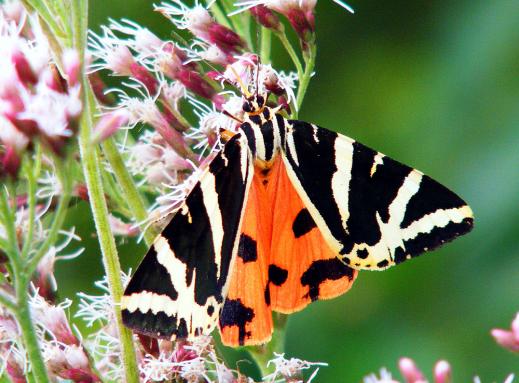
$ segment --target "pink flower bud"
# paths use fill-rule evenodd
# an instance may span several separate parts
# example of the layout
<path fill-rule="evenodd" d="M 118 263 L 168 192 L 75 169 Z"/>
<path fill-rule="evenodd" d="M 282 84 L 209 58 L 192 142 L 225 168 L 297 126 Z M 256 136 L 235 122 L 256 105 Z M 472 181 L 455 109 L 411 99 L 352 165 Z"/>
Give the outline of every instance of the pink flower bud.
<path fill-rule="evenodd" d="M 450 365 L 447 361 L 443 360 L 439 360 L 436 364 L 434 368 L 434 379 L 435 383 L 450 383 L 451 381 L 451 369 Z"/>
<path fill-rule="evenodd" d="M 306 13 L 299 9 L 293 9 L 287 10 L 286 16 L 289 22 L 295 31 L 303 42 L 309 42 L 313 41 L 315 26 L 313 13 Z"/>
<path fill-rule="evenodd" d="M 99 75 L 97 71 L 93 73 L 89 74 L 88 78 L 94 94 L 96 98 L 101 104 L 106 105 L 114 105 L 114 97 L 110 94 L 105 94 L 105 91 L 107 88 L 105 84 Z"/>
<path fill-rule="evenodd" d="M 492 329 L 491 334 L 494 338 L 497 343 L 503 347 L 511 351 L 515 352 L 519 352 L 519 340 L 515 337 L 513 332 L 501 329 Z"/>
<path fill-rule="evenodd" d="M 216 93 L 216 92 L 212 85 L 197 72 L 192 70 L 180 70 L 176 75 L 176 79 L 178 79 L 186 88 L 190 90 L 194 93 L 202 97 L 207 99 L 211 99 Z"/>
<path fill-rule="evenodd" d="M 403 357 L 399 361 L 399 368 L 402 375 L 407 383 L 412 383 L 425 382 L 426 380 L 423 374 L 412 359 Z"/>
<path fill-rule="evenodd" d="M 60 376 L 63 378 L 68 379 L 75 383 L 91 383 L 100 382 L 99 378 L 89 370 L 75 368 L 71 368 L 61 372 Z"/>
<path fill-rule="evenodd" d="M 219 48 L 224 52 L 230 54 L 235 53 L 239 51 L 245 47 L 245 43 L 238 34 L 226 27 L 222 25 L 215 22 L 210 25 L 207 31 L 208 36 L 207 40 L 211 43 L 215 44 Z"/>
<path fill-rule="evenodd" d="M 146 68 L 141 65 L 137 63 L 133 63 L 130 67 L 131 75 L 145 86 L 150 94 L 154 95 L 157 91 L 158 84 L 156 79 Z"/>
<path fill-rule="evenodd" d="M 115 74 L 123 76 L 129 76 L 133 73 L 131 71 L 131 67 L 135 62 L 133 56 L 129 48 L 123 45 L 118 45 L 110 55 L 106 59 L 106 67 L 111 70 Z"/>
<path fill-rule="evenodd" d="M 19 78 L 21 82 L 28 86 L 34 85 L 38 82 L 38 77 L 31 67 L 31 66 L 24 53 L 21 50 L 14 48 L 11 54 L 11 60 L 15 68 Z"/>
<path fill-rule="evenodd" d="M 109 217 L 109 223 L 112 230 L 113 234 L 123 236 L 129 237 L 133 237 L 137 236 L 140 232 L 139 228 L 130 223 L 125 223 L 120 219 L 110 214 Z"/>
<path fill-rule="evenodd" d="M 257 21 L 260 24 L 267 28 L 276 30 L 277 31 L 281 30 L 281 26 L 280 21 L 276 14 L 270 10 L 270 9 L 263 5 L 259 5 L 254 7 L 250 8 L 250 12 Z"/>
<path fill-rule="evenodd" d="M 80 63 L 79 53 L 75 50 L 69 49 L 64 52 L 63 57 L 63 64 L 66 76 L 67 76 L 69 86 L 73 86 L 78 84 L 81 66 Z"/>
<path fill-rule="evenodd" d="M 129 117 L 127 111 L 122 109 L 103 115 L 99 120 L 94 128 L 92 140 L 92 143 L 97 144 L 105 140 L 110 137 L 114 134 L 123 126 L 128 123 Z"/>
<path fill-rule="evenodd" d="M 85 201 L 89 202 L 88 191 L 87 186 L 84 184 L 79 184 L 75 186 L 74 191 L 74 195 Z"/>
<path fill-rule="evenodd" d="M 55 66 L 51 66 L 42 72 L 41 76 L 44 83 L 47 87 L 57 92 L 65 93 L 67 89 L 67 85 L 65 81 L 61 76 L 59 72 Z"/>
<path fill-rule="evenodd" d="M 6 366 L 6 371 L 12 383 L 25 383 L 27 382 L 26 377 L 26 375 L 22 366 L 21 366 L 15 361 L 11 358 L 7 361 Z"/>
<path fill-rule="evenodd" d="M 16 179 L 21 163 L 21 158 L 13 147 L 7 147 L 5 153 L 1 154 L 0 155 L 1 166 L 2 172 L 4 172 L 10 176 Z"/>
<path fill-rule="evenodd" d="M 158 343 L 158 339 L 154 338 L 138 333 L 137 336 L 140 342 L 146 353 L 155 357 L 158 357 L 160 352 Z"/>

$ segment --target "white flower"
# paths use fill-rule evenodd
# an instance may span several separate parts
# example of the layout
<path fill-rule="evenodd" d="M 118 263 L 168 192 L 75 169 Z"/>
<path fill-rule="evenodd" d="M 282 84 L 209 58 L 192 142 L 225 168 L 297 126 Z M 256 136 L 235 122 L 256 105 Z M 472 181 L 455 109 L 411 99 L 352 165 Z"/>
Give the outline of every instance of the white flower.
<path fill-rule="evenodd" d="M 363 382 L 366 383 L 395 383 L 390 372 L 385 368 L 381 368 L 380 371 L 380 378 L 375 374 L 374 373 L 364 377 Z"/>
<path fill-rule="evenodd" d="M 280 375 L 286 379 L 291 378 L 295 378 L 300 377 L 303 370 L 306 370 L 316 366 L 327 366 L 327 363 L 317 362 L 310 362 L 295 358 L 285 359 L 284 354 L 274 353 L 275 357 L 267 363 L 267 368 L 270 364 L 274 364 L 276 370 L 271 374 L 264 377 L 263 380 L 271 383 L 276 382 L 277 377 Z M 316 375 L 320 367 L 317 367 L 311 375 L 307 381 L 307 383 L 310 383 Z"/>
<path fill-rule="evenodd" d="M 113 31 L 117 31 L 133 38 L 128 40 L 120 40 L 139 54 L 139 58 L 145 58 L 154 55 L 163 46 L 163 41 L 147 28 L 141 26 L 133 21 L 126 19 L 122 19 L 120 22 L 110 19 L 109 28 Z"/>
<path fill-rule="evenodd" d="M 88 50 L 97 61 L 90 65 L 89 70 L 93 72 L 104 69 L 111 70 L 114 74 L 119 75 L 127 76 L 131 75 L 131 66 L 136 62 L 126 42 L 115 35 L 109 27 L 102 26 L 102 34 L 97 34 L 89 30 L 88 41 Z"/>
<path fill-rule="evenodd" d="M 207 8 L 200 4 L 198 0 L 196 0 L 195 5 L 191 8 L 185 5 L 182 0 L 172 0 L 171 3 L 164 3 L 154 8 L 168 17 L 175 25 L 178 29 L 187 29 L 197 36 L 206 32 L 206 27 L 215 22 L 207 9 L 214 1 L 211 2 Z"/>

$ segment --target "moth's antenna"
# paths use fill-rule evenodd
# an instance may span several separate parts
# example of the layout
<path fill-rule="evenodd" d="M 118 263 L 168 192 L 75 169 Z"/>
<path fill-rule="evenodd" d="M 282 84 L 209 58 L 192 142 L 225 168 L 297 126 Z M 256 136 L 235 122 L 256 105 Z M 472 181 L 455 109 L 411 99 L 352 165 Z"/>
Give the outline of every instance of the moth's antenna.
<path fill-rule="evenodd" d="M 259 74 L 261 66 L 261 58 L 259 54 L 256 54 L 257 58 L 256 75 L 256 98 L 258 97 L 259 93 Z"/>
<path fill-rule="evenodd" d="M 242 123 L 244 122 L 237 117 L 233 115 L 229 112 L 225 110 L 223 110 L 222 113 L 227 116 L 240 123 L 240 124 L 244 124 Z"/>
<path fill-rule="evenodd" d="M 234 67 L 231 65 L 229 65 L 230 70 L 232 71 L 235 77 L 241 88 L 243 94 L 248 98 L 252 97 L 251 96 L 250 91 L 249 93 L 248 89 L 243 82 L 241 78 Z"/>

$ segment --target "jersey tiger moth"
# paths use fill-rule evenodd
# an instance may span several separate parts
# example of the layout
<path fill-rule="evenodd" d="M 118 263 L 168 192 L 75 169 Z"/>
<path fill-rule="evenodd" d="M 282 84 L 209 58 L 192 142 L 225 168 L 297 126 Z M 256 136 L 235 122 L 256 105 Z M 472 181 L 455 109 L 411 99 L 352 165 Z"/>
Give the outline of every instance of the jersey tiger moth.
<path fill-rule="evenodd" d="M 291 313 L 302 309 L 312 301 L 336 297 L 350 288 L 360 270 L 382 270 L 437 247 L 471 230 L 473 222 L 472 210 L 457 195 L 422 173 L 398 162 L 347 137 L 302 121 L 285 119 L 276 108 L 266 106 L 267 95 L 247 96 L 243 105 L 244 119 L 236 133 L 224 132 L 227 139 L 219 153 L 213 159 L 163 232 L 157 237 L 127 286 L 121 302 L 123 322 L 136 332 L 165 339 L 191 339 L 201 334 L 209 334 L 218 324 L 223 343 L 230 346 L 259 344 L 269 341 L 273 330 L 272 312 Z"/>

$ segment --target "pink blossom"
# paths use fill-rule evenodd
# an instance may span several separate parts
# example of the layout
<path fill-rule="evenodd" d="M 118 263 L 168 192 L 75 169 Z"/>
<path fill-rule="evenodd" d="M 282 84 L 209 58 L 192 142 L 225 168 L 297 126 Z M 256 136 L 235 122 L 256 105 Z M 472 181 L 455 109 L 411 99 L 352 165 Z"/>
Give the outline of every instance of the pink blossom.
<path fill-rule="evenodd" d="M 510 330 L 499 329 L 495 329 L 491 330 L 491 334 L 499 345 L 513 352 L 519 352 L 519 311 L 515 317 L 511 324 Z"/>

